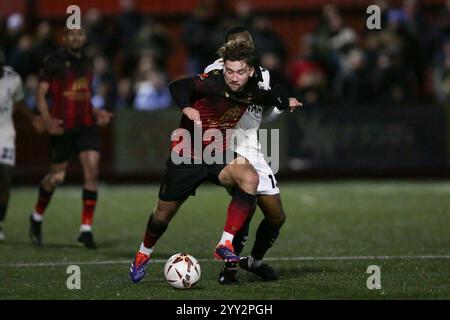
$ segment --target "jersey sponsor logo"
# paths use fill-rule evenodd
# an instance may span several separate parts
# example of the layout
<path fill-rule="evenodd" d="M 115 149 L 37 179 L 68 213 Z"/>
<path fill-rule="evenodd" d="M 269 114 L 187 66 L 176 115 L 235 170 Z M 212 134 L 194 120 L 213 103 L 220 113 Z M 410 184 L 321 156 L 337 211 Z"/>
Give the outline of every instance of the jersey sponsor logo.
<path fill-rule="evenodd" d="M 68 99 L 80 101 L 85 101 L 90 99 L 90 94 L 89 90 L 88 79 L 85 77 L 81 77 L 74 81 L 70 89 L 64 92 L 64 96 L 68 98 Z"/>

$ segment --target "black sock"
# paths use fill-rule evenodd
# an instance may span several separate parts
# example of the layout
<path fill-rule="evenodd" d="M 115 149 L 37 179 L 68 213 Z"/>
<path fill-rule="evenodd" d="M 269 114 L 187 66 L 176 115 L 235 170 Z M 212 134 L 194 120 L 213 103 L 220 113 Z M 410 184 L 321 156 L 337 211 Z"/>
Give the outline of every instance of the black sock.
<path fill-rule="evenodd" d="M 246 221 L 242 228 L 238 231 L 233 239 L 233 246 L 234 250 L 237 255 L 240 255 L 247 240 L 248 236 L 250 223 L 252 216 L 250 216 Z"/>
<path fill-rule="evenodd" d="M 0 223 L 2 223 L 3 222 L 5 218 L 8 205 L 9 204 L 0 204 Z"/>
<path fill-rule="evenodd" d="M 260 224 L 256 233 L 256 238 L 255 243 L 251 252 L 252 257 L 258 260 L 262 260 L 264 256 L 268 249 L 272 246 L 274 242 L 277 238 L 279 234 L 279 227 L 274 227 L 267 223 L 266 219 L 263 219 Z"/>

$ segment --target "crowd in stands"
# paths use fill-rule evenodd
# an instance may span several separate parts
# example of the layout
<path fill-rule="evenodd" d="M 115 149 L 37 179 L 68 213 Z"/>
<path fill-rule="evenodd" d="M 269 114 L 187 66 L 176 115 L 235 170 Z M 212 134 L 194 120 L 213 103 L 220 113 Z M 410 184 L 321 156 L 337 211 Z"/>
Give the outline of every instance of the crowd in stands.
<path fill-rule="evenodd" d="M 424 16 L 418 0 L 404 0 L 401 7 L 390 6 L 387 0 L 374 1 L 381 7 L 381 30 L 356 30 L 348 25 L 339 9 L 332 5 L 324 6 L 315 28 L 306 33 L 298 34 L 298 52 L 289 54 L 280 35 L 275 32 L 268 14 L 255 13 L 249 0 L 238 0 L 231 10 L 222 6 L 222 1 L 202 0 L 192 13 L 183 22 L 181 39 L 171 38 L 163 23 L 153 17 L 140 13 L 133 0 L 120 0 L 121 12 L 113 17 L 106 17 L 98 9 L 90 9 L 83 15 L 88 41 L 84 52 L 93 60 L 95 77 L 92 90 L 94 107 L 116 110 L 126 108 L 151 111 L 173 106 L 167 87 L 168 82 L 178 75 L 169 75 L 167 65 L 169 59 L 174 52 L 174 44 L 180 42 L 186 47 L 186 61 L 182 61 L 185 67 L 185 75 L 193 75 L 200 72 L 217 57 L 216 52 L 224 40 L 224 34 L 231 25 L 238 24 L 246 26 L 252 33 L 260 65 L 270 70 L 273 82 L 283 83 L 306 104 L 385 105 L 409 105 L 425 101 L 450 105 L 450 0 L 431 19 Z M 28 28 L 23 15 L 17 13 L 0 18 L 0 47 L 5 52 L 8 63 L 23 77 L 26 90 L 27 103 L 31 109 L 36 107 L 35 94 L 38 83 L 39 69 L 46 54 L 58 47 L 59 41 L 55 35 L 54 25 L 47 21 L 40 21 L 35 28 Z"/>

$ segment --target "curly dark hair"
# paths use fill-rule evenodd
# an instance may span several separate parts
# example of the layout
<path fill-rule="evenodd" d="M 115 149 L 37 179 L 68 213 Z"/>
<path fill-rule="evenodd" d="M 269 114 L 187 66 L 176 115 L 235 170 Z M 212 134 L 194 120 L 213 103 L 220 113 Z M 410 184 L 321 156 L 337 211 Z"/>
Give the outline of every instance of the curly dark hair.
<path fill-rule="evenodd" d="M 246 40 L 232 40 L 225 43 L 218 51 L 219 56 L 225 61 L 244 61 L 248 65 L 252 67 L 256 67 L 256 58 L 253 45 L 252 43 Z"/>

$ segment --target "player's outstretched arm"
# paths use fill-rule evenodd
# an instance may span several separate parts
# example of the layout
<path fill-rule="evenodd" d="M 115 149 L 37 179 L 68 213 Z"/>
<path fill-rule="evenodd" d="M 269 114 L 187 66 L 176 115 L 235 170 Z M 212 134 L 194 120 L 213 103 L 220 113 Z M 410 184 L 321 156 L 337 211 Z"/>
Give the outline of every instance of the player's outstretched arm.
<path fill-rule="evenodd" d="M 254 102 L 260 105 L 265 106 L 276 106 L 279 110 L 283 110 L 288 109 L 292 112 L 303 104 L 295 98 L 289 96 L 287 89 L 283 86 L 277 84 L 273 89 L 267 90 L 259 90 Z"/>

